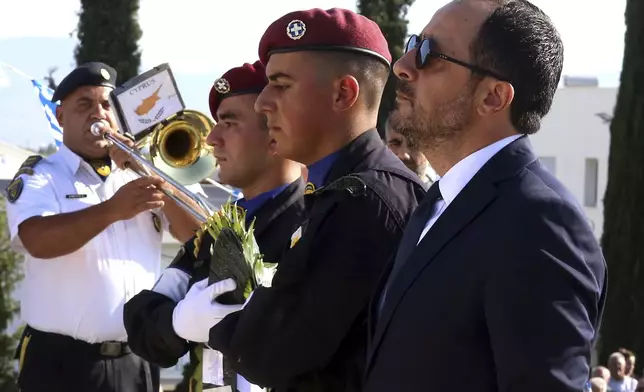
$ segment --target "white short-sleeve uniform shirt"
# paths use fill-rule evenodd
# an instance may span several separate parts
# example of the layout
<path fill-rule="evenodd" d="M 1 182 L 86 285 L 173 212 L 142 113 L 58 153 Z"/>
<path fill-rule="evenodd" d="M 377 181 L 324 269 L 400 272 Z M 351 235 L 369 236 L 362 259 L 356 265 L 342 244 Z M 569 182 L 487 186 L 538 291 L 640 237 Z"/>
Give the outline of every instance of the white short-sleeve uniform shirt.
<path fill-rule="evenodd" d="M 57 152 L 39 162 L 34 168 L 34 175 L 22 174 L 23 191 L 15 202 L 6 204 L 12 247 L 25 255 L 25 277 L 20 289 L 21 317 L 24 322 L 38 330 L 66 335 L 92 343 L 108 341 L 127 341 L 122 315 L 124 303 L 143 289 L 151 289 L 160 271 L 163 232 L 168 226 L 167 221 L 161 211 L 146 211 L 128 220 L 115 222 L 77 251 L 61 257 L 46 260 L 32 257 L 24 248 L 18 235 L 18 227 L 24 221 L 32 217 L 69 213 L 84 209 L 108 200 L 124 185 L 138 177 L 133 171 L 114 168 L 104 182 L 85 161 L 62 144 Z"/>

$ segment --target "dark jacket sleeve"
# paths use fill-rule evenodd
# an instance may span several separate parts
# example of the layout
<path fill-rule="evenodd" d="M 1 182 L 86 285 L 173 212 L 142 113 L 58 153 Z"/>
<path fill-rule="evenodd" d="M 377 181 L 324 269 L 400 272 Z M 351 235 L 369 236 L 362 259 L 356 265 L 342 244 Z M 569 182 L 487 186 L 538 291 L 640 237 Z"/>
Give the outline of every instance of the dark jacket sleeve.
<path fill-rule="evenodd" d="M 498 389 L 507 392 L 534 392 L 541 391 L 564 392 L 580 391 L 587 380 L 592 346 L 600 321 L 606 287 L 606 272 L 603 256 L 583 216 L 572 207 L 555 202 L 524 209 L 532 212 L 518 224 L 514 233 L 508 233 L 508 247 L 501 252 L 495 252 L 499 256 L 495 270 L 488 279 L 484 299 L 486 319 L 497 372 Z"/>
<path fill-rule="evenodd" d="M 313 217 L 303 236 L 280 263 L 271 288 L 261 287 L 255 290 L 251 299 L 242 311 L 230 315 L 210 330 L 210 346 L 234 360 L 233 367 L 252 383 L 281 389 L 293 385 L 303 378 L 314 377 L 315 372 L 326 367 L 357 325 L 363 326 L 366 307 L 381 271 L 402 232 L 397 220 L 375 195 L 368 192 L 366 197 L 350 197 L 329 208 L 324 216 Z M 366 328 L 360 332 L 357 344 L 366 346 Z M 316 219 L 323 222 L 312 231 Z M 356 360 L 359 364 L 364 358 L 360 355 Z"/>
<path fill-rule="evenodd" d="M 163 367 L 171 367 L 190 350 L 193 344 L 176 335 L 173 328 L 172 318 L 177 298 L 173 299 L 153 290 L 144 290 L 136 295 L 125 304 L 123 318 L 128 337 L 128 343 L 133 352 L 148 361 Z M 197 263 L 194 254 L 194 243 L 192 239 L 183 246 L 164 274 L 174 273 L 178 270 L 183 272 L 187 279 L 205 274 L 202 270 L 207 270 L 207 263 L 202 263 L 201 268 L 196 267 Z M 162 276 L 155 286 L 164 283 Z M 209 245 L 210 237 L 205 238 Z M 200 254 L 198 259 L 205 257 Z M 185 296 L 185 292 L 181 294 Z"/>
<path fill-rule="evenodd" d="M 170 367 L 175 365 L 191 348 L 191 344 L 174 333 L 172 322 L 172 316 L 176 302 L 162 294 L 148 290 L 144 290 L 135 296 L 124 305 L 124 322 L 128 337 L 128 343 L 133 352 L 144 359 L 161 367 Z"/>

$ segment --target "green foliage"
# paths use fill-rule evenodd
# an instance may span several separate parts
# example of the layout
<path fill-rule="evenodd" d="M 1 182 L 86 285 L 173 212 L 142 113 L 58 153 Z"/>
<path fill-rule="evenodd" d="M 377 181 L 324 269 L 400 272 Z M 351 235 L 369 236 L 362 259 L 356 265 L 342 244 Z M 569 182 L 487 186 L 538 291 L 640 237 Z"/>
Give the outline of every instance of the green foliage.
<path fill-rule="evenodd" d="M 601 343 L 600 361 L 604 362 L 609 355 L 621 346 L 634 350 L 640 359 L 644 354 L 644 336 L 641 332 L 644 327 L 644 243 L 642 239 L 644 235 L 644 202 L 644 140 L 644 55 L 642 51 L 642 43 L 644 39 L 644 25 L 640 22 L 644 14 L 644 2 L 628 1 L 626 7 L 626 24 L 625 47 L 621 80 L 614 116 L 610 128 L 611 138 L 608 167 L 608 179 L 604 202 L 604 224 L 602 245 L 608 268 L 608 289 L 606 307 L 600 333 Z"/>
<path fill-rule="evenodd" d="M 88 62 L 97 61 L 103 62 L 115 68 L 118 74 L 116 83 L 121 84 L 137 75 L 139 71 L 141 55 L 138 44 L 142 34 L 138 21 L 137 15 L 139 7 L 139 0 L 113 0 L 107 1 L 81 0 L 82 9 L 79 16 L 78 31 L 77 35 L 80 42 L 75 51 L 75 58 L 78 65 Z"/>
<path fill-rule="evenodd" d="M 21 332 L 20 330 L 12 334 L 6 334 L 8 328 L 15 319 L 19 311 L 19 304 L 13 297 L 19 282 L 22 278 L 22 257 L 10 249 L 10 238 L 5 210 L 5 200 L 3 196 L 0 196 L 0 392 L 7 391 L 18 390 L 15 387 L 14 356 Z"/>
<path fill-rule="evenodd" d="M 44 78 L 46 82 L 48 87 L 52 90 L 56 90 L 57 86 L 57 83 L 54 78 L 53 74 L 57 71 L 57 67 L 50 67 L 48 70 L 48 75 Z"/>
<path fill-rule="evenodd" d="M 404 48 L 408 35 L 407 27 L 408 23 L 406 18 L 409 7 L 414 3 L 414 0 L 358 0 L 357 7 L 359 13 L 375 21 L 380 27 L 384 35 L 388 42 L 390 51 L 394 62 L 404 55 Z M 378 121 L 378 128 L 380 135 L 384 137 L 385 124 L 391 110 L 393 109 L 395 101 L 395 88 L 397 79 L 392 72 L 385 88 L 381 105 L 379 110 Z"/>

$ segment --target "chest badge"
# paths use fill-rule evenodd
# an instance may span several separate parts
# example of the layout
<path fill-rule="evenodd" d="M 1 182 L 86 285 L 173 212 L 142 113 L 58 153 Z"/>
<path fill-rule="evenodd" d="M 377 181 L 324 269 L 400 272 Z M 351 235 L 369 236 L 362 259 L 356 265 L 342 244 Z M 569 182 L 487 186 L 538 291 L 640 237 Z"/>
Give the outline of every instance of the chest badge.
<path fill-rule="evenodd" d="M 302 235 L 302 227 L 300 226 L 292 235 L 291 237 L 290 248 L 293 248 L 297 243 L 300 239 Z"/>
<path fill-rule="evenodd" d="M 159 233 L 161 232 L 162 225 L 161 220 L 157 214 L 153 213 L 152 214 L 152 218 L 155 230 Z"/>

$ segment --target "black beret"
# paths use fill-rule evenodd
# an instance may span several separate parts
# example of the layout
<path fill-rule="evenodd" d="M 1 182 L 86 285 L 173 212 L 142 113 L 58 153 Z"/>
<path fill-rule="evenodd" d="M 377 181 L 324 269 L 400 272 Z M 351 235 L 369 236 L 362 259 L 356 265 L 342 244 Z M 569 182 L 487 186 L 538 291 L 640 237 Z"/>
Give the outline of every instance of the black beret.
<path fill-rule="evenodd" d="M 102 86 L 115 88 L 117 74 L 115 69 L 101 62 L 91 62 L 79 66 L 67 75 L 59 84 L 52 97 L 53 102 L 61 101 L 78 88 L 84 86 Z"/>

